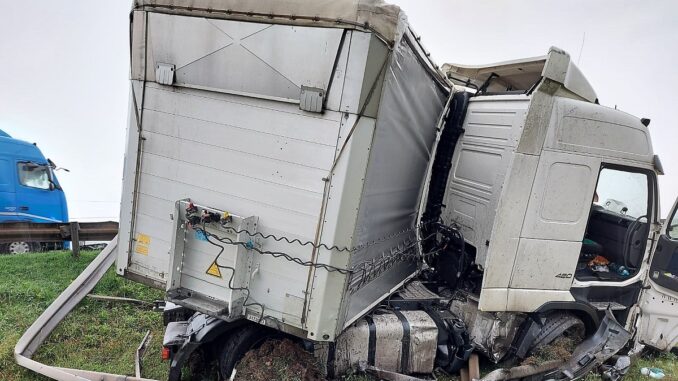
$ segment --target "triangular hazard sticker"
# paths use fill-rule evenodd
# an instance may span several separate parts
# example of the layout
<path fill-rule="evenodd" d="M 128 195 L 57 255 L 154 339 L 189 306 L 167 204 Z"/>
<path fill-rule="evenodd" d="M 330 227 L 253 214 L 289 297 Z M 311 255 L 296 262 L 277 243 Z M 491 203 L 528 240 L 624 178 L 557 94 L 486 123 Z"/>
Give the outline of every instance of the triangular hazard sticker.
<path fill-rule="evenodd" d="M 207 274 L 210 275 L 217 277 L 222 278 L 222 275 L 220 269 L 215 260 L 206 271 Z"/>

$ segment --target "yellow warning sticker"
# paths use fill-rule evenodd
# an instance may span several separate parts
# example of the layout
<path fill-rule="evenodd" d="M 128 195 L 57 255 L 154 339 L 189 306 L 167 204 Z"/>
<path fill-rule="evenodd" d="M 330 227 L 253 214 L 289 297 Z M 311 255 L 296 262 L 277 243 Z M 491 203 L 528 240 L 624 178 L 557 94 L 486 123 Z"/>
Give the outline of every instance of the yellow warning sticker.
<path fill-rule="evenodd" d="M 150 236 L 143 234 L 137 234 L 137 236 L 136 240 L 139 244 L 144 245 L 150 245 L 151 240 Z"/>
<path fill-rule="evenodd" d="M 135 252 L 142 255 L 148 255 L 149 250 L 148 246 L 137 244 L 135 247 Z"/>
<path fill-rule="evenodd" d="M 207 274 L 210 275 L 217 277 L 222 278 L 222 275 L 220 269 L 215 260 L 206 271 Z"/>
<path fill-rule="evenodd" d="M 138 235 L 137 233 L 136 239 L 135 252 L 142 255 L 148 255 L 149 251 L 149 246 L 151 242 L 151 240 L 150 236 L 143 234 L 139 233 Z"/>

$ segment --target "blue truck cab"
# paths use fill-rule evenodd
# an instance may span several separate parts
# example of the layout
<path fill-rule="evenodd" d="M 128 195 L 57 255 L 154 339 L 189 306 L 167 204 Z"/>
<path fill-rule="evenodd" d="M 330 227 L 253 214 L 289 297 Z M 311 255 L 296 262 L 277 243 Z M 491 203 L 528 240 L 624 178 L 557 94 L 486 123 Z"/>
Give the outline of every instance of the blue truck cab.
<path fill-rule="evenodd" d="M 68 222 L 68 213 L 67 204 L 64 192 L 54 172 L 56 168 L 53 162 L 46 158 L 35 144 L 13 138 L 0 129 L 0 224 L 14 222 L 49 223 L 63 223 Z M 0 245 L 0 252 L 20 253 L 26 251 L 36 251 L 48 249 L 59 249 L 64 247 L 64 243 L 54 244 L 49 244 L 38 242 L 15 242 L 8 244 Z"/>

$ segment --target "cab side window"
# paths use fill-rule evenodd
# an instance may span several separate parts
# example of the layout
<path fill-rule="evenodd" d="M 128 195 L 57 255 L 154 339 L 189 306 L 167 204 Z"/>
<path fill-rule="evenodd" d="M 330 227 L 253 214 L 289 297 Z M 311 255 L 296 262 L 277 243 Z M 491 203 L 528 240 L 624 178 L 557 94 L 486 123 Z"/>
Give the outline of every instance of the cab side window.
<path fill-rule="evenodd" d="M 671 219 L 667 228 L 667 236 L 673 240 L 678 240 L 678 213 L 673 212 L 675 213 L 674 214 Z"/>
<path fill-rule="evenodd" d="M 678 292 L 678 214 L 675 210 L 672 216 L 664 223 L 667 224 L 666 230 L 666 234 L 661 235 L 657 244 L 650 268 L 650 276 L 657 284 L 670 290 Z"/>
<path fill-rule="evenodd" d="M 646 251 L 649 232 L 649 221 L 652 216 L 652 207 L 651 198 L 654 178 L 649 172 L 620 166 L 604 165 L 600 172 L 581 252 L 576 275 L 577 279 L 587 281 L 622 281 L 635 275 L 640 267 Z"/>
<path fill-rule="evenodd" d="M 595 203 L 601 206 L 607 211 L 632 218 L 637 218 L 648 215 L 648 175 L 643 173 L 631 172 L 608 168 L 603 168 L 600 173 L 598 184 L 596 191 L 598 197 L 598 201 L 594 200 Z"/>

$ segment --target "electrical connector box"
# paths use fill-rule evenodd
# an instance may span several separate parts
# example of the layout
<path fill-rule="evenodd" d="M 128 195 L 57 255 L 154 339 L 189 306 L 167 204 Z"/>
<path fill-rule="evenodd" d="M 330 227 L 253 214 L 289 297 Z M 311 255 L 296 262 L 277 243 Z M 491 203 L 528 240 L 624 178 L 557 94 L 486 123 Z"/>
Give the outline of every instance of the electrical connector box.
<path fill-rule="evenodd" d="M 228 218 L 215 220 L 208 217 L 222 215 L 227 212 L 214 210 L 210 208 L 195 205 L 189 200 L 176 201 L 176 212 L 174 220 L 174 238 L 170 251 L 170 270 L 167 285 L 167 296 L 168 300 L 182 306 L 230 321 L 245 317 L 245 311 L 249 297 L 248 289 L 256 258 L 252 251 L 257 245 L 256 240 L 257 218 L 253 216 L 245 218 L 229 214 Z M 208 218 L 192 222 L 188 212 L 190 208 L 194 208 Z"/>
<path fill-rule="evenodd" d="M 387 20 L 393 26 L 391 38 L 353 24 L 333 23 L 319 27 L 302 20 L 236 19 L 226 11 L 195 15 L 190 8 L 162 14 L 151 7 L 133 11 L 132 40 L 131 98 L 121 209 L 117 272 L 125 277 L 167 290 L 169 300 L 226 320 L 246 318 L 314 340 L 329 341 L 417 273 L 419 207 L 434 144 L 450 90 L 408 27 L 405 16 L 397 14 Z M 171 88 L 156 81 L 157 61 L 176 67 Z M 309 89 L 320 95 L 311 100 Z"/>

